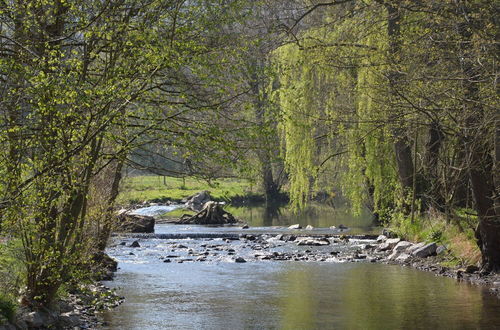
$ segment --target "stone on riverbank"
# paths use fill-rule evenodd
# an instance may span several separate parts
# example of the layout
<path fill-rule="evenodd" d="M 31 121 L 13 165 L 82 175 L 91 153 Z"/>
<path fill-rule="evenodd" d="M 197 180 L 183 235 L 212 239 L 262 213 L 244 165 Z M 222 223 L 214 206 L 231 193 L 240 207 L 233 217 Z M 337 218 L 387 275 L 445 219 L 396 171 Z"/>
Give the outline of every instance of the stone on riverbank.
<path fill-rule="evenodd" d="M 399 256 L 395 258 L 395 261 L 401 262 L 405 262 L 409 260 L 412 257 L 408 254 L 404 253 L 400 254 Z"/>
<path fill-rule="evenodd" d="M 385 242 L 380 244 L 377 249 L 379 251 L 386 251 L 392 249 L 399 243 L 400 239 L 399 238 L 395 238 L 393 239 L 387 239 Z"/>
<path fill-rule="evenodd" d="M 436 243 L 433 242 L 423 246 L 413 251 L 412 254 L 414 256 L 422 258 L 425 258 L 432 255 L 436 253 L 437 246 Z"/>
<path fill-rule="evenodd" d="M 383 235 L 387 237 L 388 238 L 397 238 L 398 235 L 393 231 L 389 229 L 385 228 L 384 230 L 383 228 L 382 235 Z"/>
<path fill-rule="evenodd" d="M 190 196 L 182 200 L 185 204 L 186 208 L 190 209 L 194 211 L 200 211 L 204 206 L 207 202 L 212 201 L 212 197 L 211 197 L 209 192 L 205 190 Z"/>
<path fill-rule="evenodd" d="M 411 254 L 415 251 L 419 249 L 425 245 L 425 243 L 421 242 L 422 243 L 417 243 L 412 245 L 412 246 L 407 249 L 407 251 L 410 255 Z"/>
<path fill-rule="evenodd" d="M 401 241 L 397 243 L 397 244 L 393 249 L 393 251 L 400 252 L 407 250 L 407 249 L 413 245 L 411 242 L 405 241 Z"/>
<path fill-rule="evenodd" d="M 293 230 L 297 229 L 301 229 L 303 227 L 299 224 L 295 224 L 290 226 L 289 225 L 288 229 L 295 229 Z"/>
<path fill-rule="evenodd" d="M 446 246 L 442 245 L 441 245 L 439 246 L 438 246 L 436 250 L 436 254 L 439 255 L 443 254 L 447 250 Z"/>

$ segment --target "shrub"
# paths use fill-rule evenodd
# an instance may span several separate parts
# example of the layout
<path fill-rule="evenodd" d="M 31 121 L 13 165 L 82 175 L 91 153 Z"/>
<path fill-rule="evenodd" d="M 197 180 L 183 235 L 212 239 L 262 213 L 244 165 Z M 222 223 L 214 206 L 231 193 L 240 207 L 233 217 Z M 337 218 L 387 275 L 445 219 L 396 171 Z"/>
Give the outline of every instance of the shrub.
<path fill-rule="evenodd" d="M 9 321 L 13 321 L 15 315 L 16 307 L 17 307 L 13 299 L 6 295 L 0 293 L 0 326 L 2 317 L 7 319 Z"/>

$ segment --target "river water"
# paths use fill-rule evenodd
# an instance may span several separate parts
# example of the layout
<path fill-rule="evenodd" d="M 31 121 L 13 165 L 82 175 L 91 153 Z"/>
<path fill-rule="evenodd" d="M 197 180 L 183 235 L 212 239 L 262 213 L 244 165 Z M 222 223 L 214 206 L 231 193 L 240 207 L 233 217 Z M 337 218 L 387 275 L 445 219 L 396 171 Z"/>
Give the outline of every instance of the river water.
<path fill-rule="evenodd" d="M 127 247 L 133 238 L 118 238 L 111 245 L 107 252 L 119 261 L 119 268 L 114 281 L 105 283 L 127 298 L 122 305 L 102 315 L 108 329 L 432 329 L 500 329 L 500 301 L 491 295 L 484 289 L 409 268 L 365 262 L 347 263 L 338 262 L 332 257 L 323 262 L 311 261 L 277 261 L 252 259 L 254 251 L 239 241 L 225 241 L 221 239 L 182 239 L 178 240 L 146 239 L 140 240 L 141 248 Z M 266 215 L 266 209 L 250 208 L 230 211 L 249 222 L 252 232 L 288 230 L 280 227 L 296 223 L 324 228 L 316 231 L 326 231 L 329 226 L 343 224 L 350 228 L 349 234 L 379 232 L 380 228 L 373 225 L 367 216 L 351 217 L 343 210 L 318 207 L 296 217 L 286 209 Z M 235 227 L 210 227 L 165 225 L 156 226 L 156 233 L 239 232 Z M 182 246 L 192 254 L 214 246 L 214 256 L 203 262 L 191 261 L 187 253 L 173 248 Z M 234 247 L 237 256 L 243 256 L 248 262 L 236 263 L 228 247 Z M 171 262 L 163 262 L 169 255 L 173 256 Z M 275 251 L 288 247 L 276 245 Z M 325 251 L 332 247 L 321 247 Z"/>

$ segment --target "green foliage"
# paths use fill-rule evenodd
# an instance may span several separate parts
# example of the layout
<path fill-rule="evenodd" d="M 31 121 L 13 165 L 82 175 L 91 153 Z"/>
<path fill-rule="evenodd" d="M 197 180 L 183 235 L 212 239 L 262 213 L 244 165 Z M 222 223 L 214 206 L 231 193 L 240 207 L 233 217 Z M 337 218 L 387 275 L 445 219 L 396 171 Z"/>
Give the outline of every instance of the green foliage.
<path fill-rule="evenodd" d="M 109 223 L 114 201 L 112 186 L 115 164 L 124 161 L 130 152 L 153 141 L 160 141 L 182 153 L 182 159 L 190 159 L 194 169 L 205 159 L 204 164 L 218 162 L 233 165 L 236 154 L 234 145 L 224 132 L 238 125 L 219 114 L 226 100 L 239 93 L 230 83 L 233 77 L 222 74 L 231 68 L 229 58 L 234 52 L 228 45 L 222 26 L 231 23 L 232 16 L 239 7 L 239 1 L 149 1 L 143 4 L 128 0 L 111 4 L 98 1 L 66 1 L 11 2 L 0 10 L 0 34 L 2 42 L 0 69 L 5 88 L 1 98 L 0 147 L 7 152 L 0 153 L 0 223 L 3 232 L 21 241 L 25 269 L 26 299 L 38 306 L 49 306 L 63 283 L 86 275 L 82 273 L 97 245 L 102 249 L 110 229 Z"/>
<path fill-rule="evenodd" d="M 274 52 L 280 85 L 274 96 L 282 112 L 280 127 L 282 133 L 285 164 L 290 176 L 290 195 L 293 203 L 299 208 L 303 208 L 310 197 L 316 181 L 329 182 L 323 189 L 332 190 L 336 187 L 341 189 L 357 214 L 370 200 L 374 210 L 383 217 L 394 204 L 399 195 L 390 128 L 383 124 L 389 117 L 383 102 L 386 85 L 384 76 L 386 67 L 372 64 L 384 61 L 387 40 L 382 28 L 367 36 L 359 29 L 365 17 L 351 16 L 336 24 L 334 29 L 324 28 L 313 28 L 306 31 L 301 39 L 302 45 L 285 45 Z M 337 178 L 337 182 L 320 173 L 331 174 L 326 169 L 324 158 L 329 159 L 333 171 L 340 172 L 333 174 Z M 346 43 L 346 47 L 331 47 L 322 45 Z M 338 65 L 330 65 L 334 58 L 340 58 Z M 375 11 L 370 17 L 375 20 L 380 13 Z M 362 46 L 350 49 L 349 44 Z M 338 153 L 340 157 L 329 156 Z M 326 138 L 317 139 L 318 135 Z"/>
<path fill-rule="evenodd" d="M 3 242 L 0 237 L 0 323 L 1 325 L 2 315 L 7 321 L 12 321 L 17 307 L 16 300 L 19 290 L 23 287 L 24 283 L 25 268 L 23 262 L 22 247 L 19 240 L 7 240 Z"/>
<path fill-rule="evenodd" d="M 313 117 L 315 94 L 314 86 L 316 75 L 306 57 L 296 45 L 287 45 L 277 50 L 276 56 L 279 60 L 280 80 L 281 86 L 274 96 L 282 113 L 279 128 L 282 134 L 284 149 L 284 162 L 289 175 L 290 185 L 289 193 L 292 200 L 298 208 L 303 208 L 311 195 L 312 184 L 315 177 L 316 169 L 314 162 L 315 155 L 314 140 L 315 131 Z"/>
<path fill-rule="evenodd" d="M 23 247 L 21 241 L 17 239 L 7 239 L 4 243 L 0 237 L 0 293 L 6 297 L 9 296 L 15 296 L 25 284 L 25 277 L 26 271 L 24 263 Z"/>

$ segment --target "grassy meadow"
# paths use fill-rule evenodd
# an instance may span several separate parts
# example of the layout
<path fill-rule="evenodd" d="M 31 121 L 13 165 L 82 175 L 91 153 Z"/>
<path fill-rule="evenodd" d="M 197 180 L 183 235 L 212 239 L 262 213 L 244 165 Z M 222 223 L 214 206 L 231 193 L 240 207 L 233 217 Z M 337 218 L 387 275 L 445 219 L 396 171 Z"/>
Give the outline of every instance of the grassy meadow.
<path fill-rule="evenodd" d="M 230 200 L 239 196 L 244 196 L 257 193 L 256 187 L 246 180 L 240 179 L 222 179 L 215 181 L 210 185 L 204 180 L 191 177 L 186 177 L 185 179 L 173 177 L 167 177 L 152 175 L 137 176 L 124 178 L 118 199 L 118 204 L 131 204 L 146 201 L 162 201 L 166 200 L 177 201 L 194 194 L 203 190 L 208 190 L 213 198 L 217 200 Z"/>

